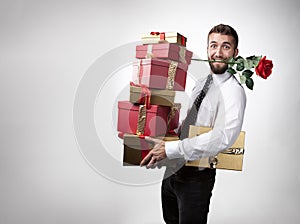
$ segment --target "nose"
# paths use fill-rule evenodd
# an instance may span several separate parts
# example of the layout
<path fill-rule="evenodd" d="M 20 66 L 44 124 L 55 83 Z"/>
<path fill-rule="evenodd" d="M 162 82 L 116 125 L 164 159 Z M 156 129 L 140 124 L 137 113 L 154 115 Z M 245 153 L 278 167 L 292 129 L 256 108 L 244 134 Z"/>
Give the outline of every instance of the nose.
<path fill-rule="evenodd" d="M 217 46 L 215 53 L 215 57 L 220 58 L 222 58 L 223 54 L 221 46 L 219 46 L 218 48 Z"/>

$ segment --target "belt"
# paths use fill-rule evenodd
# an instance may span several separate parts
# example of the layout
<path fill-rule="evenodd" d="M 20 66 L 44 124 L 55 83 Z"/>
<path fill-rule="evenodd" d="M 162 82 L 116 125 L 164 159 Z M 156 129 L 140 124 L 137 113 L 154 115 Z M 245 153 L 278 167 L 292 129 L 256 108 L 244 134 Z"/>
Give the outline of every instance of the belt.
<path fill-rule="evenodd" d="M 179 169 L 179 170 L 174 173 L 175 176 L 180 176 L 184 177 L 193 176 L 208 176 L 215 175 L 216 171 L 216 169 L 207 168 L 203 168 L 187 166 L 183 166 L 183 167 Z"/>

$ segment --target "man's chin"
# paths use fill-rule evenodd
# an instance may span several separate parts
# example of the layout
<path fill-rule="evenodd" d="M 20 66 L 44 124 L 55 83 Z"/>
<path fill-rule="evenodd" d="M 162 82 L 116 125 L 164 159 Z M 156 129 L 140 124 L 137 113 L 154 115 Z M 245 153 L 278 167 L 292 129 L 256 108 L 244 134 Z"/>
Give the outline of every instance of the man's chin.
<path fill-rule="evenodd" d="M 228 65 L 226 64 L 224 65 L 223 63 L 219 64 L 220 63 L 216 64 L 212 63 L 210 65 L 211 69 L 214 74 L 222 74 L 226 72 L 228 68 Z"/>

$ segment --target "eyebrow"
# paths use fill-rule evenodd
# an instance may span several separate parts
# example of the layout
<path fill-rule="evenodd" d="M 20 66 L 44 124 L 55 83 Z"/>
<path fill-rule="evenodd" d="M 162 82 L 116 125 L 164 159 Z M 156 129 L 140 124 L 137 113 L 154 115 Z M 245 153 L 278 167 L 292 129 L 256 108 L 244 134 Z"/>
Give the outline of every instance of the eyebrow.
<path fill-rule="evenodd" d="M 221 44 L 227 44 L 231 46 L 233 45 L 229 42 L 226 41 Z M 217 41 L 212 41 L 208 44 L 212 44 L 217 43 Z"/>
<path fill-rule="evenodd" d="M 229 42 L 224 42 L 221 44 L 227 44 L 231 46 L 232 44 Z"/>

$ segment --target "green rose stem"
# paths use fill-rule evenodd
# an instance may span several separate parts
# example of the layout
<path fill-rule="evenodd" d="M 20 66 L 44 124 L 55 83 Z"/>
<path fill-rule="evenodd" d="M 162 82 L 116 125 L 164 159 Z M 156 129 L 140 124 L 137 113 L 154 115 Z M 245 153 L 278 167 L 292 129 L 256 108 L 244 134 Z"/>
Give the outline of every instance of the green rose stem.
<path fill-rule="evenodd" d="M 261 56 L 258 57 L 254 56 L 249 57 L 245 59 L 239 56 L 240 57 L 234 58 L 230 58 L 226 60 L 217 60 L 197 59 L 193 58 L 190 60 L 206 62 L 210 62 L 214 63 L 215 62 L 219 62 L 229 64 L 229 68 L 226 71 L 233 75 L 238 74 L 240 79 L 240 83 L 242 84 L 246 84 L 246 85 L 249 89 L 253 90 L 254 83 L 252 78 L 251 77 L 253 73 L 250 68 L 255 68 L 261 58 Z"/>
<path fill-rule="evenodd" d="M 210 62 L 219 62 L 229 64 L 237 64 L 237 62 L 230 61 L 226 60 L 212 60 L 202 59 L 198 59 L 192 58 L 191 60 L 197 61 Z"/>

